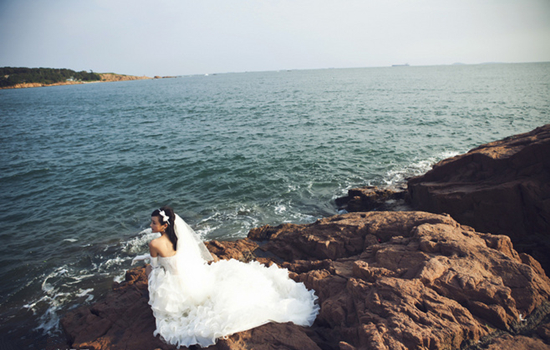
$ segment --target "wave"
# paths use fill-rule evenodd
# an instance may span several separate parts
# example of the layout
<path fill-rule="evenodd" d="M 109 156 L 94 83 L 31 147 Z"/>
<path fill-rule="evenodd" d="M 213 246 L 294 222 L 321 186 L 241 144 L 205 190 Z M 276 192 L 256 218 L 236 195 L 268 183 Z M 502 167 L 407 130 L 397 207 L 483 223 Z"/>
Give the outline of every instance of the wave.
<path fill-rule="evenodd" d="M 151 229 L 146 229 L 137 234 L 137 236 L 125 241 L 121 242 L 114 247 L 106 247 L 101 250 L 96 247 L 88 247 L 89 250 L 97 252 L 91 257 L 91 263 L 86 267 L 79 266 L 75 261 L 55 268 L 50 272 L 40 277 L 42 294 L 24 304 L 23 308 L 31 311 L 37 320 L 34 329 L 48 335 L 62 334 L 58 323 L 65 311 L 83 304 L 88 304 L 110 288 L 111 281 L 120 282 L 124 279 L 125 272 L 130 266 L 133 257 L 147 248 L 147 243 L 159 235 L 151 232 Z M 75 242 L 75 239 L 64 239 L 70 242 Z"/>
<path fill-rule="evenodd" d="M 393 170 L 389 170 L 381 181 L 388 187 L 395 187 L 404 184 L 409 178 L 422 175 L 429 171 L 433 166 L 435 164 L 440 161 L 460 154 L 460 152 L 454 151 L 445 151 L 428 158 L 422 159 L 417 157 L 410 163 L 402 167 Z"/>

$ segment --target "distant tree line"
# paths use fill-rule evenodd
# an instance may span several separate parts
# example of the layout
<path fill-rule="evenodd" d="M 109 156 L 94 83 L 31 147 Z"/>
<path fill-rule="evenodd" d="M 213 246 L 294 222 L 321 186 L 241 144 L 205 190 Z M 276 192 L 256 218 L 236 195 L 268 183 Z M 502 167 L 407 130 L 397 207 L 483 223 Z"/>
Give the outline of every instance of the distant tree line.
<path fill-rule="evenodd" d="M 69 69 L 39 68 L 24 68 L 4 67 L 0 69 L 0 87 L 7 87 L 22 83 L 35 83 L 50 84 L 68 81 L 96 81 L 101 80 L 100 75 L 92 71 L 88 72 L 84 71 L 77 72 Z"/>

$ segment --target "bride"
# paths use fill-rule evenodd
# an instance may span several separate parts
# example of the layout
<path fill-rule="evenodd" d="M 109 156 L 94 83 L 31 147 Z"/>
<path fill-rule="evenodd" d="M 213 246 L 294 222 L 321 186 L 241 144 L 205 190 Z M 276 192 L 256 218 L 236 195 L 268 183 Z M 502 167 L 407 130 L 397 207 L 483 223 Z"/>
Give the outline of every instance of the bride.
<path fill-rule="evenodd" d="M 215 344 L 217 338 L 223 337 L 271 322 L 292 322 L 298 325 L 311 326 L 319 311 L 314 290 L 308 291 L 302 283 L 298 283 L 288 278 L 288 271 L 274 265 L 267 267 L 256 262 L 244 263 L 234 260 L 223 260 L 208 264 L 213 258 L 196 233 L 168 206 L 154 211 L 151 218 L 151 230 L 162 235 L 149 243 L 150 254 L 137 257 L 133 261 L 150 258 L 150 264 L 147 268 L 149 287 L 149 300 L 156 322 L 154 336 L 158 335 L 167 343 L 178 346 L 188 346 L 196 344 L 205 347 Z"/>

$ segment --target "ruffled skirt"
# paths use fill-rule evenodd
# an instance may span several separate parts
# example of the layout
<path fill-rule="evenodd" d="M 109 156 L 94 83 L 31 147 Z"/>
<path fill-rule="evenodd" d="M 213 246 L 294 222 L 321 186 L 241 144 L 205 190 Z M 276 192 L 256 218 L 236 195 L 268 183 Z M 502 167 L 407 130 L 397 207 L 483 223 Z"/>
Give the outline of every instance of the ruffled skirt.
<path fill-rule="evenodd" d="M 153 270 L 149 277 L 150 304 L 156 320 L 155 337 L 158 333 L 165 342 L 178 346 L 189 346 L 195 344 L 205 347 L 215 344 L 216 339 L 253 328 L 271 322 L 292 322 L 298 325 L 311 326 L 319 311 L 314 291 L 308 291 L 303 283 L 298 283 L 288 278 L 288 271 L 274 265 L 267 267 L 257 262 L 244 263 L 234 260 L 221 260 L 210 265 L 205 264 L 199 268 L 177 274 L 173 274 L 161 267 Z"/>

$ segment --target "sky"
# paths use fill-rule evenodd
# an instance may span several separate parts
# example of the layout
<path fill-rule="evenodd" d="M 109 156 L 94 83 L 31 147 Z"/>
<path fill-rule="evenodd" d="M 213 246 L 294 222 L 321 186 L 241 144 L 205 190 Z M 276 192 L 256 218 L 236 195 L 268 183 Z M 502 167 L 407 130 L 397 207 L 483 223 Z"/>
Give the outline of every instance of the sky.
<path fill-rule="evenodd" d="M 550 61 L 550 0 L 240 0 L 0 0 L 0 66 L 67 68 L 78 71 L 113 72 L 122 74 L 156 76 L 278 70 L 390 66 L 394 64 L 437 65 L 458 63 L 475 64 L 490 62 L 533 62 Z"/>

